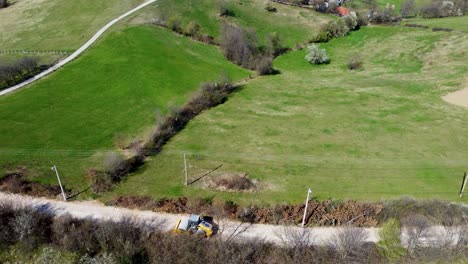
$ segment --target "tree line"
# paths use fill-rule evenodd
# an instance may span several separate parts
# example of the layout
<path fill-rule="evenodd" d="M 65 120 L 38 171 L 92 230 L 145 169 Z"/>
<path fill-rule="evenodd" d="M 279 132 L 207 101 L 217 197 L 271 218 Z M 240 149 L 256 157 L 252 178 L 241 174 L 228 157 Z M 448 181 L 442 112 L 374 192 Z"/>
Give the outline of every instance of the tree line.
<path fill-rule="evenodd" d="M 47 66 L 43 65 L 39 65 L 38 59 L 34 57 L 25 57 L 15 61 L 11 63 L 5 64 L 0 64 L 0 90 L 13 86 L 33 76 L 37 73 L 46 68 Z"/>

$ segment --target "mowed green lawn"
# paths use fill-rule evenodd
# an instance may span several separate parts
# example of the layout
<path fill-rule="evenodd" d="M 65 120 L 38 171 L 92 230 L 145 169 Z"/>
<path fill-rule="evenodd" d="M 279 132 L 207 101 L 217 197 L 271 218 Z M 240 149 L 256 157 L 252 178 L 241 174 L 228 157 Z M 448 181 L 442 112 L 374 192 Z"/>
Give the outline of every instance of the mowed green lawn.
<path fill-rule="evenodd" d="M 287 46 L 292 48 L 295 44 L 310 41 L 315 35 L 322 24 L 334 18 L 329 16 L 307 9 L 283 5 L 261 0 L 251 0 L 227 1 L 229 9 L 233 11 L 234 15 L 221 18 L 219 15 L 219 1 L 207 0 L 160 0 L 154 5 L 143 11 L 141 16 L 149 20 L 153 20 L 157 18 L 163 19 L 167 21 L 176 18 L 182 22 L 182 28 L 192 21 L 196 22 L 201 25 L 203 32 L 217 38 L 220 34 L 220 26 L 223 19 L 230 23 L 235 23 L 244 27 L 255 29 L 259 35 L 259 41 L 263 42 L 266 36 L 272 32 L 276 32 Z M 276 13 L 266 11 L 265 8 L 267 3 L 277 8 Z"/>
<path fill-rule="evenodd" d="M 465 87 L 468 56 L 462 48 L 468 46 L 467 34 L 438 32 L 398 27 L 369 27 L 322 45 L 330 55 L 331 64 L 316 66 L 304 61 L 305 51 L 292 52 L 278 58 L 274 65 L 282 74 L 257 78 L 231 97 L 226 103 L 200 115 L 166 145 L 163 152 L 146 163 L 143 169 L 135 173 L 109 195 L 149 195 L 154 197 L 193 196 L 211 196 L 217 198 L 238 200 L 243 203 L 265 203 L 302 202 L 308 187 L 312 188 L 313 195 L 321 199 L 327 198 L 375 200 L 408 196 L 419 198 L 438 198 L 458 201 L 458 192 L 464 172 L 467 168 L 468 148 L 468 109 L 451 105 L 440 99 L 443 94 Z M 252 179 L 258 179 L 261 190 L 253 193 L 230 193 L 207 189 L 205 180 L 232 173 L 248 173 Z M 184 187 L 183 152 L 188 156 L 189 180 L 193 180 L 222 164 L 221 168 L 189 187 Z M 345 68 L 349 58 L 359 53 L 364 64 L 363 70 L 351 71 Z"/>
<path fill-rule="evenodd" d="M 249 72 L 226 61 L 217 48 L 192 41 L 184 37 L 178 36 L 167 30 L 149 26 L 131 26 L 109 34 L 94 47 L 81 57 L 43 80 L 10 95 L 0 97 L 0 172 L 23 165 L 29 169 L 29 175 L 38 181 L 55 183 L 50 166 L 55 163 L 61 172 L 64 184 L 68 187 L 78 188 L 86 185 L 83 177 L 87 168 L 102 166 L 103 150 L 116 149 L 117 139 L 122 139 L 128 143 L 132 138 L 141 139 L 154 126 L 157 112 L 166 113 L 169 107 L 182 105 L 198 87 L 201 82 L 217 79 L 224 70 L 235 80 L 248 76 Z"/>

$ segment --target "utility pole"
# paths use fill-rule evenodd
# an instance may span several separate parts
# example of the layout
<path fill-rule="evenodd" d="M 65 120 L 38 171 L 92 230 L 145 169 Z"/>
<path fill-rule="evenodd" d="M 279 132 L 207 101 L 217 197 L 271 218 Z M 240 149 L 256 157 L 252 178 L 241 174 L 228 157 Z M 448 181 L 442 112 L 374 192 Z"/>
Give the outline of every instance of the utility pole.
<path fill-rule="evenodd" d="M 304 213 L 303 215 L 302 226 L 303 228 L 305 224 L 305 220 L 307 212 L 308 204 L 310 195 L 312 192 L 313 191 L 309 188 L 307 193 L 307 197 L 305 205 Z"/>
<path fill-rule="evenodd" d="M 188 186 L 188 175 L 187 166 L 186 153 L 184 153 L 184 166 L 185 182 L 185 186 Z"/>
<path fill-rule="evenodd" d="M 62 195 L 64 199 L 64 201 L 67 201 L 67 198 L 62 185 L 59 175 L 58 171 L 55 165 L 52 168 L 53 171 L 55 171 L 59 184 L 61 189 Z"/>
<path fill-rule="evenodd" d="M 459 196 L 461 198 L 464 192 L 465 187 L 468 179 L 468 176 L 466 172 L 465 171 L 462 184 Z"/>

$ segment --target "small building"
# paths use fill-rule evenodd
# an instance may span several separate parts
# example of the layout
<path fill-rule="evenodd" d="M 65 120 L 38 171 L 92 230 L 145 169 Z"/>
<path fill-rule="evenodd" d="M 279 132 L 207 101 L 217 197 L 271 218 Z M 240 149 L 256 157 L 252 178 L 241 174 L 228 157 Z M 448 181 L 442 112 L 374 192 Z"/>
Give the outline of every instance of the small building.
<path fill-rule="evenodd" d="M 342 17 L 345 16 L 349 15 L 350 13 L 349 9 L 346 8 L 342 6 L 339 6 L 336 10 L 337 14 Z"/>

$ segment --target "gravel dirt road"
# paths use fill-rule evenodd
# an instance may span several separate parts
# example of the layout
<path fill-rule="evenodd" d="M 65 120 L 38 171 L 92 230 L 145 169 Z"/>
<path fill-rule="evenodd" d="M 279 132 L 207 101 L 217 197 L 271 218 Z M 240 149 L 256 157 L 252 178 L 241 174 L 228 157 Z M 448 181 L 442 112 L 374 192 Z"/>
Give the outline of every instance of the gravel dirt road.
<path fill-rule="evenodd" d="M 183 215 L 151 212 L 152 211 L 142 211 L 106 206 L 96 201 L 74 202 L 67 202 L 41 198 L 12 194 L 0 193 L 0 202 L 12 204 L 16 206 L 31 206 L 50 213 L 55 216 L 59 216 L 67 214 L 80 219 L 88 218 L 105 221 L 118 221 L 126 217 L 130 217 L 141 223 L 149 227 L 169 231 L 173 228 L 175 224 Z M 307 236 L 311 244 L 319 245 L 330 242 L 331 238 L 337 234 L 342 228 L 334 227 L 327 227 L 305 228 L 290 226 L 284 226 L 257 224 L 249 224 L 221 219 L 215 219 L 219 227 L 219 235 L 224 239 L 228 239 L 251 240 L 258 239 L 279 245 L 283 245 L 288 244 L 293 237 L 302 236 Z M 366 235 L 366 242 L 378 242 L 378 228 L 362 228 Z"/>

